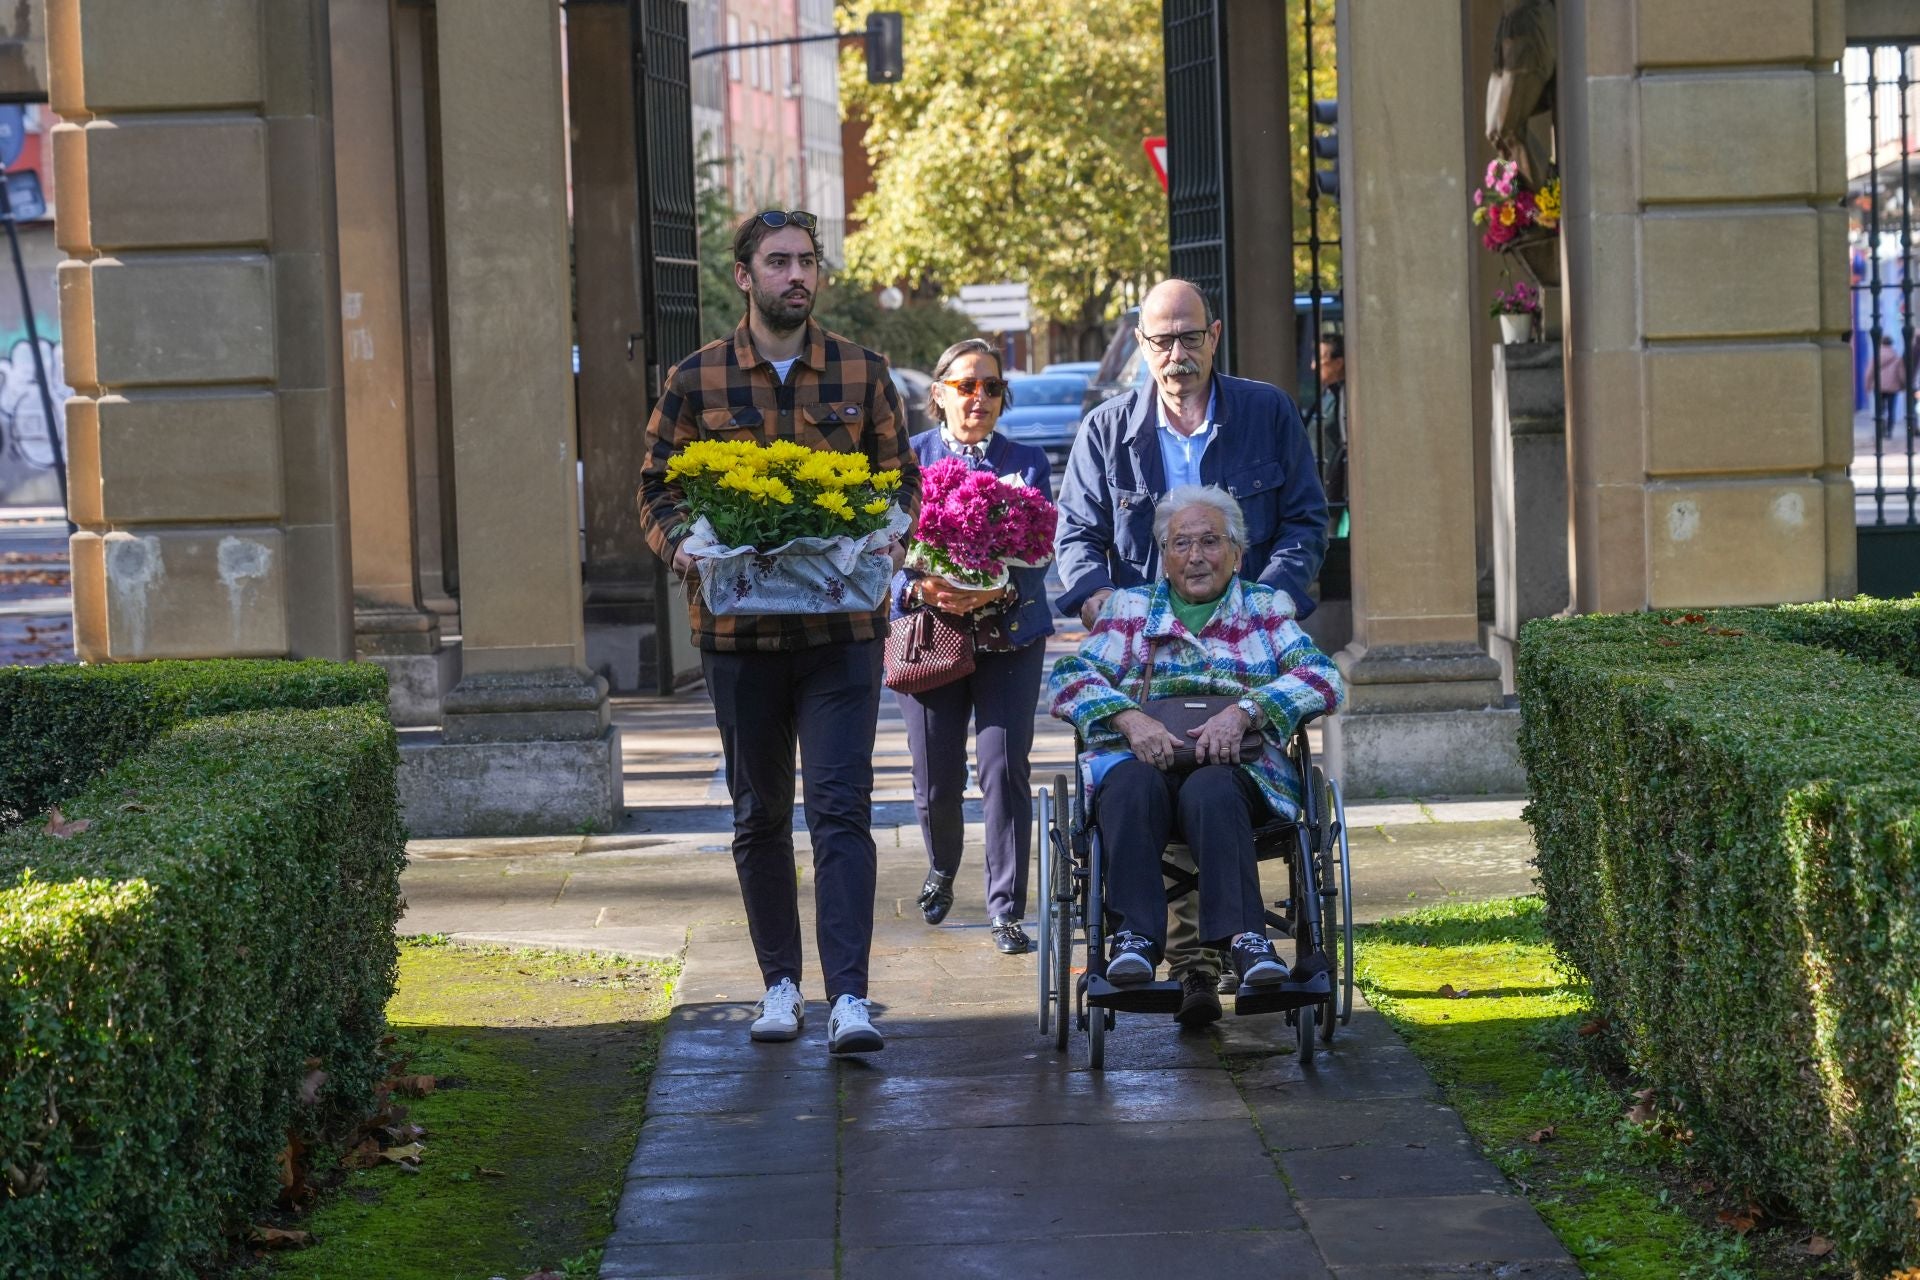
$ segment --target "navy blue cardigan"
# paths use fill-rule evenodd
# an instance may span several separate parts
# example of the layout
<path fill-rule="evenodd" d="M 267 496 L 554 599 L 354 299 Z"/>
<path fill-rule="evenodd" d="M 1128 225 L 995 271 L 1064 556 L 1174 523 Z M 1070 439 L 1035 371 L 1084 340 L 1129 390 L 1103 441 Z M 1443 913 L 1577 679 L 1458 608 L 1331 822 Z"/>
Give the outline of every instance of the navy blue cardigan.
<path fill-rule="evenodd" d="M 1020 647 L 1053 634 L 1053 625 L 1046 597 L 1046 569 L 1012 568 L 1011 581 L 1018 591 L 1018 600 L 1007 609 L 1007 633 Z M 986 464 L 997 476 L 1018 475 L 1043 495 L 1050 494 L 1050 463 L 1040 447 L 1014 441 L 996 431 L 986 443 Z M 923 472 L 933 464 L 958 455 L 947 447 L 940 429 L 936 428 L 913 436 L 909 442 Z M 899 617 L 905 610 L 905 591 L 919 575 L 905 569 L 895 575 L 893 585 L 892 616 Z"/>

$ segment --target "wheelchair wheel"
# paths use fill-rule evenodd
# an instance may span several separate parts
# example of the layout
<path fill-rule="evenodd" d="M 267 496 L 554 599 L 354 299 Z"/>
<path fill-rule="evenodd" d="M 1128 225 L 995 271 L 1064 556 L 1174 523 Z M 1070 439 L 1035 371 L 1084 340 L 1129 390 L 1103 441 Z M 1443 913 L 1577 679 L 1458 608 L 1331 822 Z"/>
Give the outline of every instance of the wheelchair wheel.
<path fill-rule="evenodd" d="M 1330 842 L 1330 853 L 1337 852 L 1340 913 L 1341 963 L 1336 972 L 1336 991 L 1338 1020 L 1343 1026 L 1351 1022 L 1354 1002 L 1354 941 L 1353 898 L 1348 837 L 1343 798 L 1338 783 L 1328 779 L 1328 790 L 1331 796 L 1329 815 L 1333 823 L 1334 840 Z"/>
<path fill-rule="evenodd" d="M 1321 1005 L 1309 1004 L 1300 1007 L 1294 1011 L 1298 1054 L 1303 1065 L 1310 1063 L 1314 1053 L 1314 1041 L 1317 1018 Z"/>
<path fill-rule="evenodd" d="M 1055 778 L 1050 809 L 1052 820 L 1043 856 L 1047 859 L 1049 892 L 1044 915 L 1049 922 L 1042 963 L 1049 965 L 1052 977 L 1054 1047 L 1058 1053 L 1066 1050 L 1070 1033 L 1076 989 L 1073 961 L 1075 886 L 1068 831 L 1062 826 L 1063 807 L 1068 803 L 1067 779 L 1062 775 Z"/>
<path fill-rule="evenodd" d="M 1035 835 L 1034 848 L 1038 856 L 1040 873 L 1037 951 L 1037 1014 L 1039 1035 L 1046 1036 L 1050 1030 L 1052 992 L 1054 975 L 1050 972 L 1052 958 L 1051 937 L 1053 913 L 1051 815 L 1053 790 L 1043 787 L 1038 791 L 1035 808 Z"/>
<path fill-rule="evenodd" d="M 1086 975 L 1091 976 L 1102 962 L 1104 921 L 1103 916 L 1103 847 L 1097 830 L 1091 837 L 1091 856 L 1086 890 L 1085 931 L 1087 942 L 1087 960 Z M 1086 1009 L 1089 1061 L 1089 1069 L 1099 1071 L 1104 1069 L 1104 1042 L 1111 1015 L 1109 1010 L 1088 1005 Z"/>

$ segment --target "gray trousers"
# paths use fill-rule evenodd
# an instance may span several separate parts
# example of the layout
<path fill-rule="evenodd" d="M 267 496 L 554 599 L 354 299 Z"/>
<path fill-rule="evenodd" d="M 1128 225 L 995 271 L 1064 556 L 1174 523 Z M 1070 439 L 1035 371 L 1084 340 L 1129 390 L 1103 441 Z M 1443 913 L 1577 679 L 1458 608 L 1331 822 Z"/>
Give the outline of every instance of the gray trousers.
<path fill-rule="evenodd" d="M 955 875 L 962 860 L 964 833 L 963 797 L 967 774 L 967 737 L 970 719 L 975 729 L 978 776 L 984 800 L 986 904 L 989 917 L 1025 918 L 1033 821 L 1030 781 L 1030 754 L 1045 644 L 1037 641 L 1012 652 L 978 652 L 975 672 L 963 679 L 916 695 L 895 691 L 910 745 L 916 807 L 930 868 Z"/>
<path fill-rule="evenodd" d="M 806 822 L 813 846 L 817 943 L 828 999 L 867 994 L 877 863 L 871 828 L 872 768 L 883 646 L 875 640 L 776 652 L 702 652 L 702 662 L 723 745 L 735 832 L 732 847 L 751 938 L 766 986 L 785 978 L 801 983 L 802 955 L 795 853 L 792 832 L 796 743 L 801 753 Z"/>

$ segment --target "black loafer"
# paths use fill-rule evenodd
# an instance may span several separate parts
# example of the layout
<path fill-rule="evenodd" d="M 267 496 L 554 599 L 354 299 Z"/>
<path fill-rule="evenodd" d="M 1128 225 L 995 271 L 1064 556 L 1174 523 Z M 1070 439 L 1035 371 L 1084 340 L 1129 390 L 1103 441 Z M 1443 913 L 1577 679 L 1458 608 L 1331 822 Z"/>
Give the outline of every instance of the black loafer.
<path fill-rule="evenodd" d="M 1032 949 L 1031 941 L 1022 928 L 1020 920 L 1013 917 L 993 917 L 990 926 L 994 947 L 1003 954 L 1012 955 L 1022 954 Z"/>
<path fill-rule="evenodd" d="M 916 903 L 921 910 L 926 923 L 930 925 L 937 925 L 945 919 L 954 901 L 952 889 L 954 875 L 933 870 L 929 872 Z"/>

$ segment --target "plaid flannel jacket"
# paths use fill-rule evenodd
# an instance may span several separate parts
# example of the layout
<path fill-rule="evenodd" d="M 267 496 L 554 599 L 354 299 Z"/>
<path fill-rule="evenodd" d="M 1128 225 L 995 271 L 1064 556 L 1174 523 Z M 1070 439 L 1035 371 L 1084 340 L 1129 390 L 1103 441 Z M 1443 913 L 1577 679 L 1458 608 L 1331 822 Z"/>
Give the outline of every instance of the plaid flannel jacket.
<path fill-rule="evenodd" d="M 1289 819 L 1299 812 L 1298 785 L 1284 747 L 1301 718 L 1311 712 L 1332 712 L 1344 701 L 1344 683 L 1336 666 L 1299 627 L 1287 593 L 1235 577 L 1218 609 L 1196 638 L 1175 616 L 1164 577 L 1152 587 L 1121 588 L 1108 599 L 1077 654 L 1058 659 L 1050 674 L 1051 714 L 1076 726 L 1086 749 L 1084 759 L 1128 748 L 1127 740 L 1111 725 L 1111 717 L 1150 699 L 1191 695 L 1247 697 L 1262 710 L 1265 745 L 1259 757 L 1240 766 L 1250 772 L 1275 814 Z M 1144 698 L 1140 688 L 1149 649 L 1156 646 L 1152 690 Z"/>
<path fill-rule="evenodd" d="M 808 320 L 803 349 L 783 384 L 770 362 L 757 353 L 744 318 L 732 335 L 702 347 L 673 369 L 648 423 L 638 499 L 641 529 L 651 549 L 669 564 L 685 532 L 684 494 L 666 481 L 667 464 L 677 450 L 696 439 L 792 440 L 815 449 L 865 453 L 875 471 L 895 469 L 902 471 L 901 500 L 910 513 L 918 509 L 918 464 L 907 442 L 907 424 L 884 358 Z M 691 574 L 686 586 L 693 633 L 701 649 L 715 651 L 779 651 L 880 638 L 887 626 L 886 603 L 873 612 L 815 615 L 710 615 Z"/>

